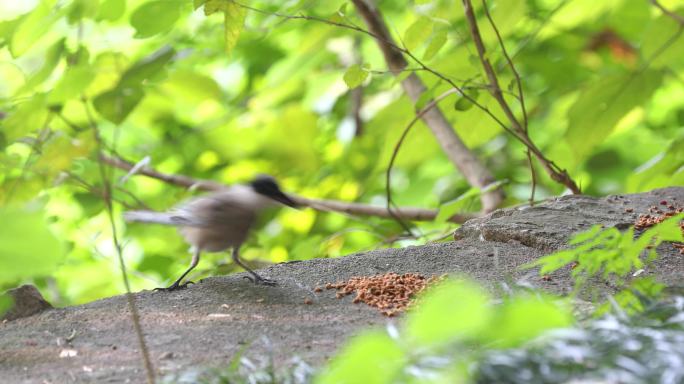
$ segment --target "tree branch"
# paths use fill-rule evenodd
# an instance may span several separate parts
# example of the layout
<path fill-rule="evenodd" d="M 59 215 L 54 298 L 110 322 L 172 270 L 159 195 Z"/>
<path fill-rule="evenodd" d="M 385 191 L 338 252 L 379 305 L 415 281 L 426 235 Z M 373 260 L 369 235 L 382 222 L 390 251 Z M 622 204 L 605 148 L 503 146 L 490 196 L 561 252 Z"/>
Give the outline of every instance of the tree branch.
<path fill-rule="evenodd" d="M 370 216 L 385 218 L 392 218 L 392 214 L 384 207 L 365 204 L 332 200 L 306 198 L 306 197 L 290 194 L 291 198 L 300 205 L 307 206 L 319 211 L 344 213 L 353 215 Z M 177 175 L 162 173 L 150 167 L 140 167 L 137 173 L 171 184 L 187 188 L 194 188 L 209 191 L 217 191 L 229 187 L 223 184 L 208 180 L 197 179 L 182 175 Z M 435 219 L 438 212 L 434 210 L 410 207 L 393 210 L 402 219 L 414 221 L 431 221 Z M 115 157 L 102 154 L 100 158 L 104 163 L 123 170 L 130 171 L 135 165 L 134 163 Z M 468 220 L 476 217 L 478 215 L 460 214 L 452 216 L 449 221 L 455 223 L 463 223 Z"/>
<path fill-rule="evenodd" d="M 650 2 L 662 12 L 666 15 L 671 18 L 679 24 L 683 26 L 684 26 L 684 16 L 683 16 L 672 11 L 666 8 L 657 0 L 650 0 Z"/>
<path fill-rule="evenodd" d="M 496 180 L 491 173 L 470 150 L 464 143 L 438 107 L 427 109 L 421 117 L 426 124 L 431 130 L 447 156 L 471 185 L 482 189 Z M 428 71 L 447 81 L 465 97 L 469 97 L 450 80 L 442 75 L 430 70 L 406 49 L 400 48 L 395 44 L 379 10 L 373 7 L 366 0 L 352 0 L 358 12 L 365 21 L 370 33 L 375 39 L 384 56 L 389 69 L 397 76 L 409 65 L 403 55 L 406 54 Z M 406 93 L 415 103 L 425 91 L 426 87 L 416 74 L 414 72 L 401 82 Z M 493 210 L 503 201 L 503 192 L 499 189 L 485 193 L 481 196 L 483 211 L 488 212 Z M 480 104 L 473 100 L 471 101 L 483 108 Z"/>

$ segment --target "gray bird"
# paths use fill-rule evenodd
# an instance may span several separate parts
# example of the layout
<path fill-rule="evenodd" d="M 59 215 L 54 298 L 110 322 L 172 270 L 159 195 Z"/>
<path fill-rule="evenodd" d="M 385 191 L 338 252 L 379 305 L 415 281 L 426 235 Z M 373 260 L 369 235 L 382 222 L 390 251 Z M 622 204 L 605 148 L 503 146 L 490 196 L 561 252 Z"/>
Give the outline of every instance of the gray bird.
<path fill-rule="evenodd" d="M 183 278 L 198 265 L 201 252 L 217 252 L 232 248 L 232 260 L 244 269 L 252 276 L 247 278 L 256 284 L 275 285 L 275 281 L 262 277 L 245 265 L 239 258 L 239 248 L 246 239 L 260 211 L 279 203 L 296 208 L 297 204 L 280 189 L 277 183 L 272 177 L 263 175 L 258 177 L 246 185 L 235 185 L 222 191 L 191 199 L 168 212 L 134 211 L 125 212 L 124 217 L 127 221 L 153 223 L 177 226 L 180 233 L 190 245 L 193 254 L 190 266 L 173 284 L 166 288 L 157 288 L 157 290 L 170 291 L 186 287 L 188 283 L 180 284 Z"/>

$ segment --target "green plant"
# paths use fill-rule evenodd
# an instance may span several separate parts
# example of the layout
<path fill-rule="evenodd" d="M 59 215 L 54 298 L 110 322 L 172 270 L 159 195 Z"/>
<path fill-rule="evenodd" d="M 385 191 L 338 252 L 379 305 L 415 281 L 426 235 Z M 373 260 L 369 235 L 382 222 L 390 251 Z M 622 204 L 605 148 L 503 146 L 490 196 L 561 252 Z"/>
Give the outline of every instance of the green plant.
<path fill-rule="evenodd" d="M 645 267 L 658 257 L 657 248 L 663 242 L 681 242 L 684 238 L 679 223 L 684 218 L 684 214 L 678 214 L 647 230 L 640 235 L 636 235 L 633 226 L 623 232 L 614 227 L 605 229 L 597 225 L 586 231 L 573 236 L 569 243 L 570 248 L 553 253 L 525 266 L 525 268 L 540 267 L 540 276 L 552 273 L 568 266 L 572 266 L 571 274 L 575 281 L 575 293 L 580 292 L 590 278 L 599 278 L 610 282 L 623 289 L 615 295 L 616 302 L 626 309 L 637 311 L 644 308 L 637 296 L 655 297 L 663 287 L 650 277 L 630 279 L 632 273 Z M 599 313 L 609 308 L 604 305 Z"/>

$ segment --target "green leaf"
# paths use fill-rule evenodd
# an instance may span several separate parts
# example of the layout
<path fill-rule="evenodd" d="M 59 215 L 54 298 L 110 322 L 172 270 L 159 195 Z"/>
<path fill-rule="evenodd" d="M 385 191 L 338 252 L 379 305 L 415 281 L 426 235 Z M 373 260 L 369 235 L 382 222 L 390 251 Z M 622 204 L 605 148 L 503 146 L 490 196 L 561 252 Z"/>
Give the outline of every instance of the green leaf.
<path fill-rule="evenodd" d="M 528 297 L 517 297 L 507 301 L 497 310 L 497 314 L 492 320 L 491 325 L 484 336 L 497 346 L 502 348 L 513 347 L 530 340 L 547 330 L 569 326 L 574 322 L 569 312 L 549 299 L 539 298 L 535 296 Z"/>
<path fill-rule="evenodd" d="M 25 83 L 14 95 L 17 96 L 29 91 L 47 79 L 53 72 L 62 56 L 65 48 L 65 37 L 54 44 L 46 53 L 44 62 L 40 69 L 32 74 Z"/>
<path fill-rule="evenodd" d="M 228 8 L 234 5 L 232 1 L 228 0 L 205 0 L 201 2 L 205 3 L 204 4 L 204 15 L 207 16 L 211 15 L 217 12 L 224 12 L 228 10 Z"/>
<path fill-rule="evenodd" d="M 524 1 L 514 0 L 499 0 L 495 2 L 487 2 L 490 6 L 490 12 L 500 34 L 504 37 L 516 30 L 516 26 L 522 21 L 525 20 L 526 13 L 528 12 L 528 3 Z M 487 22 L 480 27 L 481 34 L 485 43 L 497 40 L 496 36 L 493 30 L 489 26 Z"/>
<path fill-rule="evenodd" d="M 378 331 L 359 335 L 352 340 L 331 362 L 328 368 L 313 381 L 317 384 L 354 384 L 358 383 L 373 384 L 390 384 L 394 382 L 394 378 L 401 369 L 405 360 L 404 351 L 386 334 Z"/>
<path fill-rule="evenodd" d="M 196 10 L 202 6 L 208 1 L 206 0 L 193 0 L 193 8 Z"/>
<path fill-rule="evenodd" d="M 597 237 L 602 230 L 603 227 L 600 225 L 594 225 L 588 230 L 574 235 L 568 243 L 570 245 L 575 245 L 583 243 L 588 241 L 593 240 Z"/>
<path fill-rule="evenodd" d="M 41 212 L 6 208 L 0 208 L 0 222 L 4 223 L 0 234 L 0 284 L 11 282 L 25 278 L 44 275 L 51 273 L 62 259 L 63 253 L 62 245 L 48 228 Z"/>
<path fill-rule="evenodd" d="M 573 251 L 561 251 L 551 255 L 545 256 L 531 263 L 524 265 L 523 268 L 530 268 L 538 266 L 542 266 L 540 269 L 539 274 L 543 276 L 564 267 L 572 262 L 576 261 L 578 257 L 577 253 Z"/>
<path fill-rule="evenodd" d="M 480 191 L 478 187 L 473 187 L 455 199 L 445 203 L 440 206 L 438 214 L 435 220 L 438 222 L 445 222 L 454 215 L 462 211 L 469 205 L 473 203 L 476 198 L 480 195 Z"/>
<path fill-rule="evenodd" d="M 663 152 L 661 152 L 643 166 L 639 167 L 628 179 L 627 185 L 629 191 L 644 191 L 672 185 L 682 185 L 682 182 L 677 183 L 677 173 L 679 173 L 679 178 L 683 177 L 684 165 L 684 135 L 681 137 L 673 140 Z"/>
<path fill-rule="evenodd" d="M 208 16 L 219 11 L 225 11 L 228 1 L 229 0 L 205 0 L 203 1 L 204 5 L 204 12 L 205 16 Z"/>
<path fill-rule="evenodd" d="M 509 181 L 503 180 L 489 184 L 481 190 L 477 187 L 473 187 L 455 199 L 441 205 L 437 217 L 434 219 L 438 222 L 445 222 L 454 215 L 462 211 L 475 201 L 476 198 L 507 183 Z"/>
<path fill-rule="evenodd" d="M 348 68 L 343 77 L 344 80 L 348 87 L 351 89 L 355 88 L 361 85 L 367 78 L 369 73 L 358 64 L 354 64 Z"/>
<path fill-rule="evenodd" d="M 84 90 L 85 90 L 95 77 L 95 70 L 87 64 L 75 67 L 70 67 L 55 86 L 50 92 L 48 98 L 48 104 L 62 104 L 68 100 L 82 95 Z"/>
<path fill-rule="evenodd" d="M 684 231 L 680 226 L 680 222 L 684 221 L 684 213 L 680 213 L 665 220 L 647 231 L 641 236 L 649 236 L 652 231 L 653 237 L 657 237 L 658 241 L 684 242 Z"/>
<path fill-rule="evenodd" d="M 403 42 L 406 49 L 410 51 L 414 50 L 426 41 L 430 36 L 432 32 L 434 23 L 431 19 L 423 16 L 421 16 L 407 29 L 405 33 Z"/>
<path fill-rule="evenodd" d="M 611 312 L 614 308 L 614 303 L 617 302 L 621 309 L 631 315 L 640 312 L 644 311 L 644 298 L 654 299 L 658 297 L 666 286 L 656 281 L 653 275 L 648 277 L 638 278 L 630 282 L 629 286 L 614 295 L 613 294 L 614 302 L 606 302 L 596 310 L 595 314 L 600 315 Z"/>
<path fill-rule="evenodd" d="M 671 17 L 663 14 L 653 20 L 643 34 L 643 39 L 640 45 L 641 54 L 649 60 L 649 68 L 660 68 L 666 66 L 678 68 L 684 63 L 684 59 L 681 54 L 684 49 L 684 34 L 679 33 L 680 24 Z M 679 15 L 684 17 L 684 9 L 680 8 L 674 11 Z M 674 40 L 672 39 L 678 35 Z"/>
<path fill-rule="evenodd" d="M 402 72 L 398 74 L 395 78 L 397 82 L 400 82 L 404 80 L 414 73 L 414 71 L 408 70 L 403 70 Z"/>
<path fill-rule="evenodd" d="M 93 106 L 104 118 L 115 124 L 121 124 L 142 99 L 144 95 L 144 91 L 139 87 L 131 86 L 133 87 L 118 87 L 110 91 L 101 94 L 93 99 Z"/>
<path fill-rule="evenodd" d="M 175 55 L 175 50 L 167 45 L 154 53 L 142 59 L 135 63 L 123 74 L 118 86 L 123 88 L 130 87 L 140 87 L 144 81 L 154 77 L 159 74 L 164 67 Z"/>
<path fill-rule="evenodd" d="M 41 148 L 41 154 L 35 162 L 33 166 L 41 175 L 50 179 L 57 176 L 61 172 L 69 170 L 76 159 L 87 157 L 95 147 L 92 137 L 91 132 L 85 132 L 74 138 L 70 137 L 63 131 L 54 132 L 47 142 L 44 142 Z"/>
<path fill-rule="evenodd" d="M 98 11 L 98 0 L 74 0 L 68 8 L 67 13 L 67 19 L 70 24 L 74 24 L 85 18 L 94 18 Z"/>
<path fill-rule="evenodd" d="M 124 14 L 126 9 L 126 0 L 104 0 L 100 6 L 98 13 L 95 19 L 99 21 L 103 20 L 112 22 L 117 20 L 121 18 Z"/>
<path fill-rule="evenodd" d="M 46 124 L 49 113 L 46 102 L 46 98 L 44 94 L 35 94 L 32 98 L 25 102 L 18 105 L 14 111 L 10 112 L 7 118 L 0 121 L 2 125 L 2 131 L 5 137 L 8 142 L 13 142 L 17 139 L 29 133 L 39 130 Z"/>
<path fill-rule="evenodd" d="M 470 99 L 463 96 L 458 99 L 454 104 L 454 109 L 458 111 L 466 111 L 470 109 L 476 104 L 469 99 L 475 100 L 476 102 L 479 96 L 479 92 L 475 89 L 466 91 L 466 94 Z"/>
<path fill-rule="evenodd" d="M 185 70 L 181 70 L 171 73 L 168 77 L 161 85 L 161 89 L 169 93 L 174 97 L 187 102 L 195 104 L 201 103 L 209 99 L 220 100 L 222 93 L 221 89 L 213 78 L 204 75 L 200 73 Z"/>
<path fill-rule="evenodd" d="M 407 338 L 418 345 L 441 345 L 451 343 L 460 339 L 465 339 L 477 336 L 482 329 L 486 326 L 492 314 L 492 309 L 489 303 L 489 296 L 478 286 L 467 281 L 459 281 L 449 280 L 432 288 L 423 296 L 419 300 L 415 309 L 411 311 L 406 322 L 406 332 Z"/>
<path fill-rule="evenodd" d="M 240 34 L 243 28 L 247 10 L 246 9 L 231 1 L 225 0 L 207 0 L 204 4 L 204 12 L 207 16 L 222 10 L 224 14 L 224 25 L 225 47 L 227 53 L 230 54 L 237 43 Z"/>
<path fill-rule="evenodd" d="M 6 100 L 10 99 L 19 92 L 26 82 L 25 76 L 20 66 L 11 61 L 0 61 L 0 100 Z"/>
<path fill-rule="evenodd" d="M 589 87 L 582 92 L 575 103 L 571 106 L 568 112 L 569 125 L 566 136 L 570 146 L 581 160 L 597 145 L 603 141 L 613 130 L 619 121 L 630 111 L 646 102 L 660 85 L 662 80 L 662 72 L 649 70 L 639 73 L 629 73 L 618 76 L 608 77 L 591 83 Z"/>
<path fill-rule="evenodd" d="M 104 117 L 115 124 L 121 124 L 142 99 L 144 97 L 143 84 L 146 80 L 158 76 L 161 71 L 164 67 L 175 55 L 175 51 L 171 48 L 167 46 L 133 64 L 129 69 L 124 72 L 116 87 L 95 97 L 93 103 L 96 110 Z"/>
<path fill-rule="evenodd" d="M 50 28 L 57 20 L 61 16 L 62 12 L 53 11 L 53 5 L 54 1 L 41 1 L 31 13 L 23 17 L 13 34 L 10 41 L 10 52 L 15 59 L 23 54 L 34 44 L 40 39 L 45 36 Z"/>
<path fill-rule="evenodd" d="M 130 21 L 131 24 L 136 30 L 135 38 L 145 38 L 171 30 L 180 16 L 180 7 L 178 2 L 174 1 L 153 1 L 145 3 L 140 6 L 132 13 Z"/>
<path fill-rule="evenodd" d="M 331 23 L 335 23 L 339 24 L 344 23 L 346 17 L 338 12 L 336 12 L 332 14 L 327 18 L 327 21 Z"/>
<path fill-rule="evenodd" d="M 429 60 L 433 58 L 445 44 L 447 41 L 447 30 L 442 30 L 435 33 L 430 42 L 424 53 L 423 58 L 425 60 Z"/>
<path fill-rule="evenodd" d="M 12 20 L 8 20 L 0 22 L 0 47 L 2 47 L 8 43 L 11 39 L 11 37 L 16 30 L 18 25 L 24 20 L 20 17 Z"/>
<path fill-rule="evenodd" d="M 434 99 L 434 88 L 430 88 L 432 89 L 425 90 L 418 98 L 415 102 L 414 106 L 417 111 L 420 111 L 425 108 L 428 103 Z"/>
<path fill-rule="evenodd" d="M 76 52 L 72 53 L 67 56 L 67 61 L 71 66 L 84 65 L 88 65 L 90 58 L 90 53 L 87 47 L 81 45 Z"/>
<path fill-rule="evenodd" d="M 230 1 L 225 8 L 224 13 L 225 41 L 225 49 L 227 54 L 231 53 L 233 49 L 237 44 L 240 34 L 243 28 L 246 15 L 246 9 Z"/>

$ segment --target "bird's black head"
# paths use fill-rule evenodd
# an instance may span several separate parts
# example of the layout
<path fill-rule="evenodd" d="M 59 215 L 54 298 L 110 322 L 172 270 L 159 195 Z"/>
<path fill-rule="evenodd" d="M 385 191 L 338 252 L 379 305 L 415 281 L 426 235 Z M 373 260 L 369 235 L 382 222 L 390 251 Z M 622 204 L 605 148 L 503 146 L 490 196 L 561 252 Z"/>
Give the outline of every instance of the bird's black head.
<path fill-rule="evenodd" d="M 266 175 L 260 175 L 253 180 L 249 184 L 255 192 L 268 197 L 285 205 L 297 208 L 297 203 L 292 200 L 292 199 L 282 192 L 277 182 L 273 177 Z"/>

